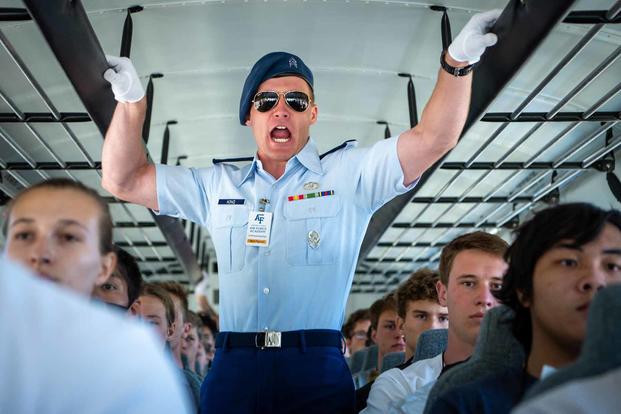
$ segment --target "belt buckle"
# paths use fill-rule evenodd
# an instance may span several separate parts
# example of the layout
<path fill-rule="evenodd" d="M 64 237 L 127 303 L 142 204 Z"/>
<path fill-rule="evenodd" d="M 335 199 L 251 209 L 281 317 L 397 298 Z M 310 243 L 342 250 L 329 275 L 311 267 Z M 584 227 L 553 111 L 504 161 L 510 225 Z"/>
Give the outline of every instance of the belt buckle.
<path fill-rule="evenodd" d="M 262 349 L 267 348 L 281 348 L 281 332 L 273 331 L 267 331 L 264 333 L 258 333 L 255 337 L 255 346 Z M 258 344 L 260 335 L 264 335 L 263 342 L 262 344 Z"/>

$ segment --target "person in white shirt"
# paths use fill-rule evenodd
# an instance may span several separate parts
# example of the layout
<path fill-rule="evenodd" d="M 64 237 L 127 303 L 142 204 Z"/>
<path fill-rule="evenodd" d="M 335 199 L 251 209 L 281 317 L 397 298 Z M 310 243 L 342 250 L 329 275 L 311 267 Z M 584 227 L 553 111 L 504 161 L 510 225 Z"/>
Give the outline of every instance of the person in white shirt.
<path fill-rule="evenodd" d="M 26 269 L 3 258 L 0 263 L 0 359 L 0 412 L 27 414 L 50 413 L 110 414 L 123 413 L 150 414 L 189 413 L 189 406 L 180 384 L 181 379 L 149 329 L 98 302 L 90 302 L 83 296 L 42 279 L 33 277 Z"/>
<path fill-rule="evenodd" d="M 447 307 L 449 320 L 447 349 L 444 353 L 432 358 L 415 362 L 403 370 L 396 368 L 386 371 L 377 378 L 371 389 L 364 414 L 388 412 L 389 408 L 420 389 L 434 382 L 448 368 L 467 359 L 473 352 L 483 317 L 487 311 L 498 304 L 492 292 L 501 288 L 503 276 L 507 266 L 503 258 L 508 244 L 499 237 L 485 232 L 475 232 L 463 235 L 448 243 L 442 250 L 439 267 L 440 279 L 436 285 L 440 304 Z M 421 399 L 425 399 L 430 387 L 426 387 Z"/>

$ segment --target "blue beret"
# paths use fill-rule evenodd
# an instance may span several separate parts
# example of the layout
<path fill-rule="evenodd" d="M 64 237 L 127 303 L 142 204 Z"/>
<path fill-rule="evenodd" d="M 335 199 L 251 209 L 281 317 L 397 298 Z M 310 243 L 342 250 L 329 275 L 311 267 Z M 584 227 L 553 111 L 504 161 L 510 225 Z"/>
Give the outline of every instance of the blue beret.
<path fill-rule="evenodd" d="M 273 52 L 264 56 L 256 62 L 245 81 L 240 101 L 240 106 L 239 117 L 241 125 L 245 125 L 246 118 L 250 109 L 251 102 L 260 84 L 269 79 L 281 75 L 288 75 L 297 76 L 305 80 L 313 90 L 313 76 L 311 71 L 300 58 L 290 53 L 284 52 Z"/>

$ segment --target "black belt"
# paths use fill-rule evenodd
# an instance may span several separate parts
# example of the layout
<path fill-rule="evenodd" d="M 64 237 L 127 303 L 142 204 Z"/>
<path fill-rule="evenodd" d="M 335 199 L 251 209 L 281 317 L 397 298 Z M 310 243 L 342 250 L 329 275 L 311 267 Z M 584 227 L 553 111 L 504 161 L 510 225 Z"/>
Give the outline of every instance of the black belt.
<path fill-rule="evenodd" d="M 255 333 L 219 332 L 216 338 L 216 348 L 248 347 L 261 349 L 268 348 L 298 347 L 302 348 L 307 347 L 336 347 L 343 350 L 343 338 L 340 331 L 332 330 L 318 330 L 304 330 L 280 332 L 275 332 L 271 331 Z"/>

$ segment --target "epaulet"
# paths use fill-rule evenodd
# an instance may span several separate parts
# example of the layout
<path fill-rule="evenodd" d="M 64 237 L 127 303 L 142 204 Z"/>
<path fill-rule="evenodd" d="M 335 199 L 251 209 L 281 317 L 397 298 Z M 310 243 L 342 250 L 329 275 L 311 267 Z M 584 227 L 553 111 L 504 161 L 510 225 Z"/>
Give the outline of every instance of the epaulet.
<path fill-rule="evenodd" d="M 245 162 L 249 162 L 253 161 L 254 157 L 238 157 L 240 158 L 235 158 L 217 159 L 213 159 L 212 162 L 215 165 L 222 163 L 226 163 Z"/>
<path fill-rule="evenodd" d="M 326 156 L 342 149 L 350 147 L 354 147 L 357 145 L 357 141 L 354 139 L 350 140 L 348 140 L 343 143 L 340 145 L 322 154 L 321 154 L 319 158 L 322 159 Z"/>

